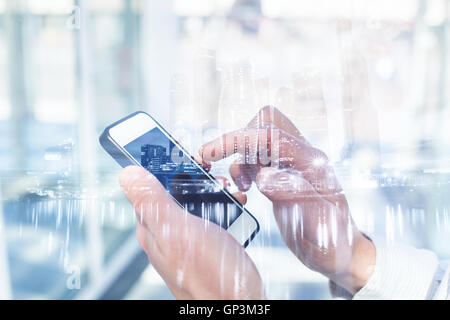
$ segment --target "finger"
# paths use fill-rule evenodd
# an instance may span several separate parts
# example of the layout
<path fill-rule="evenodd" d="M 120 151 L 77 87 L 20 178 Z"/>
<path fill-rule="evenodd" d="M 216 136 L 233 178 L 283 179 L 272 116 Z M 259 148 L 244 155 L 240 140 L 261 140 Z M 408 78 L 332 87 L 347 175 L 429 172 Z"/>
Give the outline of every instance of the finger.
<path fill-rule="evenodd" d="M 136 211 L 138 222 L 145 226 L 152 234 L 153 238 L 160 243 L 167 243 L 175 245 L 180 241 L 189 240 L 189 233 L 196 232 L 199 234 L 207 232 L 204 230 L 209 228 L 210 222 L 205 228 L 205 220 L 191 214 L 177 204 L 171 196 L 158 180 L 153 175 L 143 168 L 135 166 L 124 168 L 120 176 L 120 183 L 124 192 Z M 171 245 L 163 246 L 166 248 Z"/>
<path fill-rule="evenodd" d="M 245 205 L 247 201 L 247 197 L 244 193 L 240 192 L 236 192 L 231 194 L 235 197 L 236 201 L 237 199 L 241 204 Z M 220 177 L 215 177 L 221 184 L 223 188 L 227 189 L 230 192 L 231 184 L 227 178 L 218 176 Z"/>
<path fill-rule="evenodd" d="M 227 178 L 220 176 L 216 176 L 215 178 L 222 186 L 222 187 L 227 189 L 231 187 L 231 184 Z"/>
<path fill-rule="evenodd" d="M 304 178 L 300 172 L 292 170 L 281 170 L 269 167 L 267 168 L 262 168 L 258 174 L 256 180 L 256 184 L 261 193 L 262 193 L 272 201 L 275 202 L 286 202 L 302 200 L 313 198 L 316 199 L 320 199 L 321 197 L 310 183 Z"/>
<path fill-rule="evenodd" d="M 177 204 L 167 191 L 153 175 L 141 167 L 135 167 L 131 166 L 124 169 L 121 174 L 120 179 L 120 183 L 126 196 L 133 205 L 137 215 L 138 222 L 145 226 L 151 233 L 153 238 L 158 242 L 171 243 L 175 245 L 181 241 L 187 242 L 191 241 L 191 235 L 205 236 L 210 232 L 221 233 L 225 230 L 213 223 L 191 214 Z M 237 193 L 238 201 L 246 202 L 246 196 Z M 218 177 L 223 181 L 223 185 L 230 185 L 227 179 Z M 171 245 L 165 245 L 162 249 L 166 248 Z"/>
<path fill-rule="evenodd" d="M 247 202 L 247 195 L 245 193 L 239 192 L 237 192 L 232 194 L 234 198 L 238 201 L 243 205 L 245 205 Z"/>
<path fill-rule="evenodd" d="M 272 106 L 266 106 L 261 109 L 257 114 L 249 123 L 247 127 L 256 127 L 263 126 L 267 124 L 271 124 L 298 138 L 302 136 L 300 132 L 288 117 L 287 117 L 276 108 Z"/>
<path fill-rule="evenodd" d="M 203 169 L 204 169 L 209 172 L 211 168 L 211 164 L 204 161 L 202 159 L 200 155 L 194 155 L 193 157 L 195 161 L 203 167 Z M 179 146 L 183 147 L 184 146 L 183 141 L 179 138 L 175 137 L 174 139 L 179 145 Z"/>
<path fill-rule="evenodd" d="M 198 155 L 194 155 L 194 160 L 199 164 L 208 172 L 211 170 L 211 163 L 205 162 L 199 154 Z"/>
<path fill-rule="evenodd" d="M 261 192 L 272 201 L 277 202 L 316 201 L 325 201 L 344 211 L 348 211 L 348 203 L 333 171 L 332 175 L 325 173 L 320 173 L 316 176 L 312 177 L 313 173 L 311 171 L 301 172 L 294 170 L 282 170 L 270 168 L 262 168 L 259 172 L 256 178 L 256 185 Z"/>
<path fill-rule="evenodd" d="M 242 155 L 241 159 L 241 163 L 257 164 L 257 159 L 258 147 L 265 150 L 269 150 L 267 144 L 271 143 L 271 133 L 273 133 L 272 127 L 268 127 L 264 128 L 246 128 L 226 133 L 220 137 L 202 146 L 200 152 L 202 159 L 208 162 L 215 162 L 235 154 L 239 154 Z"/>
<path fill-rule="evenodd" d="M 126 196 L 132 204 L 136 212 L 138 222 L 147 229 L 157 246 L 161 256 L 168 256 L 172 255 L 185 256 L 189 254 L 190 249 L 201 246 L 204 241 L 213 234 L 220 236 L 225 230 L 214 224 L 191 214 L 177 204 L 167 191 L 155 177 L 147 171 L 140 167 L 132 166 L 124 169 L 120 176 L 120 183 Z M 192 237 L 193 233 L 197 236 Z"/>
<path fill-rule="evenodd" d="M 319 159 L 321 163 L 327 163 L 329 158 L 320 150 L 312 147 L 304 138 L 298 138 L 274 126 L 269 126 L 264 128 L 246 128 L 226 133 L 220 137 L 204 145 L 200 151 L 203 159 L 209 162 L 218 161 L 234 154 L 240 154 L 239 160 L 239 164 L 269 165 L 294 168 L 301 171 L 312 167 Z"/>
<path fill-rule="evenodd" d="M 303 139 L 299 139 L 277 128 L 270 127 L 266 128 L 247 128 L 225 134 L 221 137 L 203 146 L 202 151 L 203 157 L 212 161 L 217 161 L 224 157 L 237 153 L 241 155 L 230 168 L 230 174 L 241 192 L 248 191 L 251 186 L 251 182 L 255 181 L 258 170 L 263 167 L 261 159 L 263 158 L 266 165 L 282 169 L 290 169 L 300 171 L 305 179 L 315 188 L 317 193 L 322 195 L 330 202 L 343 207 L 347 205 L 342 189 L 325 153 L 313 147 Z M 265 159 L 260 155 L 270 155 Z"/>
<path fill-rule="evenodd" d="M 252 175 L 251 177 L 252 170 L 247 166 L 240 164 L 239 161 L 236 161 L 230 166 L 229 171 L 230 175 L 232 178 L 234 182 L 240 191 L 245 192 L 249 190 L 251 186 L 252 182 Z"/>

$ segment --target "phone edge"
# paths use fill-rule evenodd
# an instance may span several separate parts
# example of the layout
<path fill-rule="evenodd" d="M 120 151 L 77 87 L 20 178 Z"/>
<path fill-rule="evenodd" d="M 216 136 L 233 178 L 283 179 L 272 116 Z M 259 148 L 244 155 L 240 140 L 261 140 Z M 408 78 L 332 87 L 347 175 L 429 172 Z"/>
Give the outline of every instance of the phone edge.
<path fill-rule="evenodd" d="M 142 113 L 150 117 L 169 138 L 174 142 L 177 142 L 173 137 L 156 119 L 146 112 L 142 111 L 137 111 L 113 123 L 105 128 L 103 132 L 99 138 L 99 142 L 102 147 L 120 166 L 124 168 L 131 165 L 141 166 L 132 158 L 128 157 L 125 153 L 121 152 L 121 148 L 112 138 L 109 133 L 109 130 L 113 127 L 137 115 L 137 114 Z M 240 205 L 244 212 L 250 216 L 254 220 L 256 224 L 256 228 L 246 241 L 242 244 L 243 248 L 247 248 L 247 247 L 260 231 L 260 225 L 258 220 L 241 204 Z M 187 154 L 191 159 L 191 160 L 200 165 L 193 157 L 190 153 L 177 143 L 176 143 L 178 147 L 181 147 L 183 152 Z M 224 188 L 221 190 L 238 203 L 239 203 L 231 193 Z M 216 180 L 212 175 L 208 173 L 209 176 Z M 120 152 L 112 152 L 116 150 Z"/>

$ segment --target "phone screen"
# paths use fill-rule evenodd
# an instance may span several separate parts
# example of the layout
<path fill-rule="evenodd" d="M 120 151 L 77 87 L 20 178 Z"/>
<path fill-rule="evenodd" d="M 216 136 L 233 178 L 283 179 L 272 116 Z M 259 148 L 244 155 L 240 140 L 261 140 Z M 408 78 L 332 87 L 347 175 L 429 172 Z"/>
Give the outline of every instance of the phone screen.
<path fill-rule="evenodd" d="M 213 222 L 226 229 L 241 215 L 242 209 L 235 203 L 231 197 L 222 191 L 222 187 L 218 182 L 211 179 L 201 170 L 196 166 L 190 156 L 186 154 L 163 133 L 160 129 L 156 127 L 125 146 L 125 149 L 145 168 L 154 175 L 174 198 L 190 213 L 209 221 Z"/>

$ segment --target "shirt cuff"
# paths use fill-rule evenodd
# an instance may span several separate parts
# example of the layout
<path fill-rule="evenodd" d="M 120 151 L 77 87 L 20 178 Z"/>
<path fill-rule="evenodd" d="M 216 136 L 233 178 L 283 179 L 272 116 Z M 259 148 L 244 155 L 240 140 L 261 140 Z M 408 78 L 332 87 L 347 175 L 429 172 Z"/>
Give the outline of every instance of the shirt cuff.
<path fill-rule="evenodd" d="M 353 299 L 358 300 L 363 300 L 376 299 L 380 300 L 387 299 L 424 299 L 429 298 L 429 291 L 439 264 L 438 260 L 435 254 L 427 250 L 417 249 L 410 246 L 398 244 L 388 244 L 383 239 L 372 239 L 376 248 L 376 262 L 373 273 L 366 285 L 354 295 Z"/>

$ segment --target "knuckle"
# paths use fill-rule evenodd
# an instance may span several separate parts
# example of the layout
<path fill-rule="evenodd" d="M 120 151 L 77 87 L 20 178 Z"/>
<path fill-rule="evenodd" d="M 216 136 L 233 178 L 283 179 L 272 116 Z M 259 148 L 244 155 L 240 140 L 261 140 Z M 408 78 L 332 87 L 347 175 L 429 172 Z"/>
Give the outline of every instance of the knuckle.
<path fill-rule="evenodd" d="M 272 105 L 266 105 L 260 109 L 260 113 L 265 114 L 263 115 L 269 116 L 273 113 L 280 113 L 279 109 Z"/>

